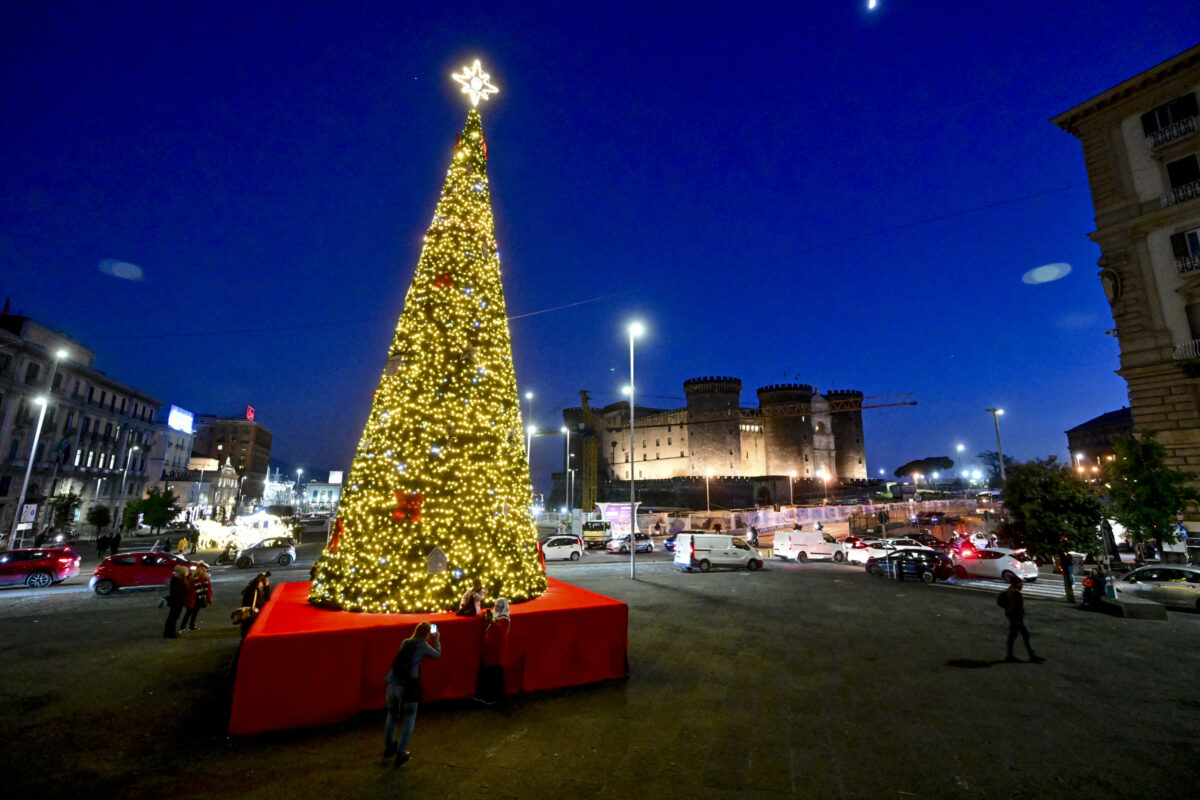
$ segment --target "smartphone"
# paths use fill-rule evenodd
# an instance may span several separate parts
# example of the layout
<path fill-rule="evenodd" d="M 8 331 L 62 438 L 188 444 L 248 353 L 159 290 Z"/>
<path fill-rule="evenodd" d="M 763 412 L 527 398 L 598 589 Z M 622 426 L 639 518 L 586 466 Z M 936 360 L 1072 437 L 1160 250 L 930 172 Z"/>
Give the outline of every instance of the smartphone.
<path fill-rule="evenodd" d="M 438 633 L 438 627 L 436 623 L 432 624 L 431 625 L 431 634 L 433 635 L 437 635 Z"/>

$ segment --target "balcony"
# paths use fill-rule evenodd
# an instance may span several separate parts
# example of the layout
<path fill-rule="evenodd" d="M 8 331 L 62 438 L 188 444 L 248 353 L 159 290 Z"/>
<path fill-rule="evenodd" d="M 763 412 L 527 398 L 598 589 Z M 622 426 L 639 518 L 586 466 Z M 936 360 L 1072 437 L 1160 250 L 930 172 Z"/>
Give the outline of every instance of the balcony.
<path fill-rule="evenodd" d="M 1200 359 L 1200 339 L 1194 339 L 1189 342 L 1174 346 L 1173 359 L 1177 361 L 1187 361 Z"/>
<path fill-rule="evenodd" d="M 1161 207 L 1165 208 L 1186 201 L 1200 198 L 1200 180 L 1185 184 L 1179 187 L 1172 189 L 1160 196 Z"/>
<path fill-rule="evenodd" d="M 1146 137 L 1148 146 L 1152 150 L 1195 133 L 1197 125 L 1197 118 L 1193 116 L 1178 121 L 1156 131 Z"/>
<path fill-rule="evenodd" d="M 1195 271 L 1200 270 L 1200 255 L 1193 254 L 1187 256 L 1176 258 L 1175 263 L 1179 274 L 1186 274 Z"/>

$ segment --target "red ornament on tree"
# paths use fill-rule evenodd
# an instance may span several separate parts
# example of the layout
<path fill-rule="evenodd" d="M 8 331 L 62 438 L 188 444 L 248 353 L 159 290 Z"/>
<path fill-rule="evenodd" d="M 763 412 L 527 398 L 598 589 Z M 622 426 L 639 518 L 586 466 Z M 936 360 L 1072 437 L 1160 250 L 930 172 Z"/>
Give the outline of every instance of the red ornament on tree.
<path fill-rule="evenodd" d="M 424 499 L 422 493 L 407 493 L 397 490 L 395 496 L 397 504 L 392 514 L 392 519 L 398 522 L 403 522 L 406 516 L 413 522 L 418 522 L 422 517 L 421 508 Z"/>
<path fill-rule="evenodd" d="M 448 271 L 438 277 L 435 282 L 435 286 L 439 288 L 444 288 L 453 287 L 454 283 L 452 274 Z"/>
<path fill-rule="evenodd" d="M 339 541 L 344 529 L 341 517 L 337 518 L 333 533 L 331 537 L 327 548 L 329 552 L 336 552 L 338 547 Z"/>

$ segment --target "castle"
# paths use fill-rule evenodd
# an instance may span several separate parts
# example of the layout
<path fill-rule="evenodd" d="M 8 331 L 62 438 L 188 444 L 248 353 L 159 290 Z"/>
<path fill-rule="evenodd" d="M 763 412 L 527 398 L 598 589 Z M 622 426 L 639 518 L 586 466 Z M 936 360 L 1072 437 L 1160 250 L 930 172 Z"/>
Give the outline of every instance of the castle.
<path fill-rule="evenodd" d="M 750 492 L 749 502 L 788 502 L 791 481 L 832 485 L 867 478 L 862 420 L 863 393 L 856 390 L 819 391 L 807 384 L 775 384 L 757 389 L 758 408 L 741 408 L 742 382 L 735 377 L 698 377 L 683 382 L 686 406 L 670 410 L 637 406 L 631 450 L 628 402 L 616 402 L 596 411 L 588 406 L 585 392 L 583 407 L 564 409 L 564 423 L 571 432 L 571 463 L 577 471 L 573 505 L 586 507 L 609 494 L 604 487 L 629 480 L 632 469 L 637 482 L 682 479 L 684 484 L 704 481 L 745 484 Z"/>

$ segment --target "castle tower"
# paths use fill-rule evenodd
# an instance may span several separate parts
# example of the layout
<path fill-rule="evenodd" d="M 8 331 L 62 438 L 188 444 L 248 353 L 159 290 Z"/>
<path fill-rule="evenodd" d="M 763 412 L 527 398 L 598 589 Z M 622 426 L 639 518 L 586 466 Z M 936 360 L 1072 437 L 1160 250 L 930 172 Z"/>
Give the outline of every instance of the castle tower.
<path fill-rule="evenodd" d="M 766 475 L 789 475 L 794 471 L 798 478 L 814 477 L 816 472 L 812 457 L 812 426 L 809 406 L 814 393 L 813 386 L 802 384 L 781 384 L 762 387 L 756 391 L 762 416 L 766 454 Z"/>
<path fill-rule="evenodd" d="M 684 389 L 687 401 L 688 434 L 690 449 L 689 469 L 692 475 L 704 475 L 710 468 L 714 475 L 736 475 L 740 473 L 741 450 L 739 422 L 741 382 L 738 378 L 718 376 L 694 378 L 684 382 Z"/>
<path fill-rule="evenodd" d="M 833 435 L 836 452 L 835 458 L 837 478 L 847 480 L 867 478 L 862 418 L 863 392 L 855 390 L 830 390 L 825 396 L 830 405 Z"/>
<path fill-rule="evenodd" d="M 840 477 L 837 468 L 835 439 L 833 431 L 830 404 L 826 397 L 820 394 L 814 394 L 811 403 L 811 421 L 813 432 L 813 477 L 819 479 L 823 474 L 828 476 L 829 482 L 834 482 Z"/>

